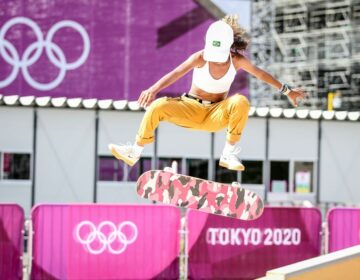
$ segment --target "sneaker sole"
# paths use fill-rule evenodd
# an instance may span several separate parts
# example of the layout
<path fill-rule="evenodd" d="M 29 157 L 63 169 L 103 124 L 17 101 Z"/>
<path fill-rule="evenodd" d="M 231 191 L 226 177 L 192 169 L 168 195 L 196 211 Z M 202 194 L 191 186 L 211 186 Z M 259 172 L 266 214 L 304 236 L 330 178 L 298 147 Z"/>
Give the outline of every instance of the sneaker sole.
<path fill-rule="evenodd" d="M 132 166 L 137 162 L 130 161 L 127 157 L 123 157 L 123 156 L 116 152 L 116 149 L 112 147 L 111 150 L 112 155 L 118 159 L 119 160 L 120 160 L 124 161 L 127 165 Z"/>
<path fill-rule="evenodd" d="M 230 170 L 240 171 L 244 171 L 245 169 L 245 167 L 243 166 L 233 166 L 231 167 L 227 164 L 223 162 L 219 162 L 219 166 L 221 166 Z"/>

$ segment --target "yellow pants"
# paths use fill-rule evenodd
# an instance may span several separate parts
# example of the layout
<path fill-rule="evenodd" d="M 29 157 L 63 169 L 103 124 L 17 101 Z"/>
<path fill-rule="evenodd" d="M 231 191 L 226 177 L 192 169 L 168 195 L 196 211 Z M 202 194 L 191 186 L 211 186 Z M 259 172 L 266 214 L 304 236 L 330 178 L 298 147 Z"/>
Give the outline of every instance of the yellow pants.
<path fill-rule="evenodd" d="M 167 97 L 163 97 L 156 100 L 147 108 L 136 137 L 136 142 L 142 145 L 150 143 L 154 141 L 154 131 L 158 126 L 160 121 L 166 121 L 186 128 L 211 132 L 215 132 L 227 127 L 227 140 L 231 142 L 235 142 L 239 140 L 248 118 L 248 113 L 250 106 L 249 102 L 246 97 L 239 94 L 236 94 L 215 104 L 204 105 L 193 99 L 184 96 L 173 98 Z"/>

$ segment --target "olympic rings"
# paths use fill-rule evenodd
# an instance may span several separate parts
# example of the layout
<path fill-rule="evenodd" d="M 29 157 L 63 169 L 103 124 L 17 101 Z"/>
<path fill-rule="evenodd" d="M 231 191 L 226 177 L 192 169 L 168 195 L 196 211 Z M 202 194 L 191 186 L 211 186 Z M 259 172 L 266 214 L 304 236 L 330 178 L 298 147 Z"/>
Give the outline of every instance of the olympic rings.
<path fill-rule="evenodd" d="M 89 253 L 96 255 L 100 254 L 106 251 L 106 249 L 113 254 L 120 254 L 124 252 L 129 244 L 132 244 L 136 239 L 138 234 L 138 230 L 135 224 L 129 221 L 125 221 L 121 223 L 116 226 L 113 222 L 109 221 L 105 221 L 101 222 L 97 227 L 90 221 L 82 221 L 76 226 L 75 233 L 76 240 L 80 243 L 84 245 Z M 123 231 L 126 226 L 131 230 L 132 234 L 130 237 L 127 237 Z M 85 228 L 91 231 L 84 236 L 81 235 L 81 231 Z M 92 243 L 100 244 L 97 248 L 93 248 Z M 104 233 L 104 228 L 108 229 L 107 233 Z M 114 244 L 117 244 L 118 249 L 114 248 Z"/>
<path fill-rule="evenodd" d="M 73 70 L 84 64 L 88 57 L 90 50 L 90 39 L 84 27 L 75 21 L 67 20 L 59 21 L 51 27 L 45 39 L 45 41 L 40 28 L 35 22 L 28 18 L 24 17 L 15 17 L 6 22 L 0 30 L 0 56 L 13 68 L 9 75 L 4 80 L 0 81 L 0 88 L 3 88 L 11 84 L 16 78 L 20 69 L 26 82 L 32 87 L 38 90 L 45 91 L 51 90 L 57 87 L 64 80 L 67 70 Z M 84 47 L 81 56 L 74 62 L 68 63 L 62 49 L 52 41 L 54 36 L 60 29 L 66 27 L 71 28 L 78 32 L 82 39 Z M 10 28 L 17 24 L 22 24 L 31 28 L 35 35 L 36 41 L 28 46 L 25 50 L 21 58 L 18 52 L 13 44 L 5 38 L 6 34 Z M 58 76 L 52 81 L 48 83 L 41 83 L 35 80 L 29 73 L 28 68 L 29 67 L 38 61 L 42 54 L 44 47 L 49 61 L 60 70 Z"/>

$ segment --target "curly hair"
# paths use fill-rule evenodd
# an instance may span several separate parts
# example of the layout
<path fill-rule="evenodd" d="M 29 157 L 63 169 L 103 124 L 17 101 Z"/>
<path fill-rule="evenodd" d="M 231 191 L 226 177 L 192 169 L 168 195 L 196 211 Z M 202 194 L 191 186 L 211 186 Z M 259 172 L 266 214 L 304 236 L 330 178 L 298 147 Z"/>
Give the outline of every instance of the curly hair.
<path fill-rule="evenodd" d="M 239 25 L 238 20 L 238 16 L 236 15 L 226 15 L 222 20 L 226 23 L 232 27 L 234 34 L 234 42 L 231 47 L 231 52 L 235 55 L 239 55 L 243 53 L 247 48 L 249 44 L 250 40 L 245 36 L 246 32 L 244 28 Z"/>

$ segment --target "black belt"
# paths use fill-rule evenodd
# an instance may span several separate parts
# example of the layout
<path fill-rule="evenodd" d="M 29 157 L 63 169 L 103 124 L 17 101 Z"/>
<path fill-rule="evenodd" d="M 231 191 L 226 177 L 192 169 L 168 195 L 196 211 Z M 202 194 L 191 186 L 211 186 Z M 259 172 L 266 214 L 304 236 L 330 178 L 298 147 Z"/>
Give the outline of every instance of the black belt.
<path fill-rule="evenodd" d="M 196 97 L 188 94 L 184 94 L 185 97 L 189 97 L 187 98 L 193 99 L 202 104 L 212 104 L 217 102 L 203 100 Z"/>

